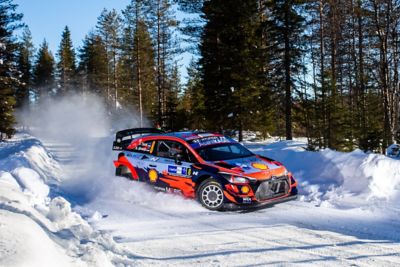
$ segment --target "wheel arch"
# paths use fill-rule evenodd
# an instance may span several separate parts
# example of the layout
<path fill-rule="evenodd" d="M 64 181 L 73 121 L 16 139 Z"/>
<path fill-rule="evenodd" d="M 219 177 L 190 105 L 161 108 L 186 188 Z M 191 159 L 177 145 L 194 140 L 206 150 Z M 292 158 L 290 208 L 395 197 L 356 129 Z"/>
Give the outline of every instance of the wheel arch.
<path fill-rule="evenodd" d="M 197 190 L 203 181 L 204 181 L 210 178 L 213 178 L 213 176 L 209 174 L 205 174 L 200 176 L 196 179 L 195 184 L 195 192 L 197 192 Z"/>
<path fill-rule="evenodd" d="M 115 170 L 115 175 L 118 176 L 125 177 L 131 179 L 133 179 L 133 177 L 132 173 L 130 169 L 127 165 L 123 164 L 120 164 Z"/>

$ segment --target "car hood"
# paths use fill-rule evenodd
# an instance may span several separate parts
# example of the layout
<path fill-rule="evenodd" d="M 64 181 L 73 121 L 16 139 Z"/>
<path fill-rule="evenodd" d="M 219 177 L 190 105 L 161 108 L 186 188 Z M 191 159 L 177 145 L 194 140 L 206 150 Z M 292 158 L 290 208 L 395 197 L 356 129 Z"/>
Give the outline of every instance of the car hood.
<path fill-rule="evenodd" d="M 281 176 L 287 174 L 287 169 L 278 162 L 266 159 L 256 155 L 248 157 L 221 161 L 214 161 L 213 164 L 219 167 L 230 170 L 241 175 L 261 180 L 269 178 L 273 176 Z"/>

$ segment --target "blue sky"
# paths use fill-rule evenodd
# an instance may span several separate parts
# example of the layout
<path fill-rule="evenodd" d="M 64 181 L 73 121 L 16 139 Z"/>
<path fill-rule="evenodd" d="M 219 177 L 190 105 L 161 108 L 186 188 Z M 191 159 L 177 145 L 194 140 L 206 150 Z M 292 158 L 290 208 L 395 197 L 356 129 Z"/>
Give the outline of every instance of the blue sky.
<path fill-rule="evenodd" d="M 23 20 L 29 27 L 32 33 L 34 43 L 37 48 L 44 39 L 48 41 L 51 51 L 56 54 L 61 38 L 61 34 L 66 24 L 70 29 L 74 47 L 77 48 L 81 46 L 84 36 L 95 27 L 98 17 L 104 8 L 110 10 L 114 8 L 119 12 L 129 4 L 130 0 L 14 0 L 14 3 L 18 4 L 18 12 L 25 14 Z M 190 54 L 185 53 L 180 63 L 180 70 L 183 81 L 186 81 L 186 67 L 191 58 Z"/>
<path fill-rule="evenodd" d="M 40 44 L 45 37 L 53 53 L 56 53 L 61 38 L 61 34 L 66 24 L 70 28 L 73 41 L 75 48 L 81 45 L 83 38 L 89 31 L 95 27 L 99 15 L 104 8 L 110 9 L 114 8 L 118 11 L 125 8 L 129 4 L 130 0 L 14 0 L 14 3 L 18 4 L 18 11 L 24 14 L 23 20 L 29 27 L 32 33 L 35 45 Z"/>

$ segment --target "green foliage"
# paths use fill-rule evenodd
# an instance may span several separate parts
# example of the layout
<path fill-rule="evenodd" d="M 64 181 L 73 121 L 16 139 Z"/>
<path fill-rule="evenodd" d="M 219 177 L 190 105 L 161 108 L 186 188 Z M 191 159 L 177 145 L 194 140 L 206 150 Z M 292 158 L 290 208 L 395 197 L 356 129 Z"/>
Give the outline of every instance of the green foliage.
<path fill-rule="evenodd" d="M 18 29 L 22 26 L 20 22 L 22 15 L 15 12 L 17 5 L 13 4 L 11 0 L 0 0 L 0 142 L 5 137 L 11 137 L 15 131 L 13 127 L 15 122 L 15 118 L 13 113 L 16 102 L 14 94 L 17 89 L 20 85 L 19 74 L 17 67 L 17 57 L 18 45 L 13 35 L 14 31 Z"/>
<path fill-rule="evenodd" d="M 16 91 L 15 95 L 17 103 L 15 104 L 18 109 L 24 105 L 29 104 L 29 96 L 33 80 L 33 66 L 32 61 L 34 53 L 34 46 L 32 42 L 32 36 L 30 31 L 28 27 L 26 26 L 23 31 L 22 36 L 22 40 L 19 45 L 18 50 L 17 56 L 18 70 L 21 76 L 20 80 L 21 82 Z"/>
<path fill-rule="evenodd" d="M 183 93 L 180 97 L 179 106 L 178 104 L 179 121 L 183 123 L 180 128 L 199 129 L 197 130 L 206 129 L 206 125 L 205 110 L 206 112 L 204 91 L 200 72 L 198 69 L 198 62 L 192 60 L 187 70 L 188 76 L 188 80 L 186 84 L 185 89 Z"/>
<path fill-rule="evenodd" d="M 110 11 L 104 9 L 98 19 L 97 26 L 96 24 L 97 33 L 102 39 L 104 43 L 106 50 L 106 56 L 108 64 L 107 70 L 107 74 L 106 101 L 110 110 L 116 111 L 118 107 L 118 102 L 119 98 L 118 93 L 119 86 L 118 85 L 118 61 L 120 56 L 121 42 L 120 44 L 121 36 L 121 26 L 122 20 L 118 12 L 114 9 Z"/>
<path fill-rule="evenodd" d="M 173 76 L 173 71 L 176 61 L 175 56 L 181 51 L 175 35 L 176 29 L 178 22 L 175 17 L 173 6 L 173 1 L 169 0 L 156 0 L 154 1 L 149 1 L 149 12 L 147 18 L 147 22 L 149 26 L 154 45 L 156 72 L 157 100 L 157 124 L 165 128 L 167 125 L 168 118 L 167 111 L 167 96 L 174 94 L 172 86 L 175 82 L 169 78 Z"/>
<path fill-rule="evenodd" d="M 80 79 L 80 83 L 84 92 L 89 92 L 95 94 L 101 95 L 105 100 L 106 98 L 105 91 L 107 87 L 107 79 L 108 63 L 107 59 L 106 48 L 102 39 L 100 36 L 93 33 L 88 34 L 83 41 L 83 45 L 79 51 L 79 55 L 80 63 L 79 61 L 78 71 Z"/>
<path fill-rule="evenodd" d="M 67 93 L 75 90 L 76 84 L 76 62 L 75 53 L 72 42 L 71 38 L 71 34 L 69 28 L 65 26 L 62 36 L 57 55 L 58 57 L 57 68 L 57 72 L 59 84 L 59 89 L 63 95 Z"/>
<path fill-rule="evenodd" d="M 39 49 L 36 56 L 36 61 L 34 67 L 34 79 L 33 83 L 34 85 L 35 97 L 38 99 L 54 95 L 55 91 L 55 61 L 53 56 L 48 47 L 48 43 L 44 40 Z"/>
<path fill-rule="evenodd" d="M 177 111 L 178 101 L 178 95 L 181 90 L 180 86 L 180 82 L 178 68 L 176 64 L 173 68 L 171 76 L 169 80 L 169 84 L 167 85 L 169 89 L 167 92 L 166 97 L 166 128 L 175 131 L 181 129 L 183 125 L 178 125 L 181 123 L 178 119 Z"/>
<path fill-rule="evenodd" d="M 256 104 L 259 99 L 261 79 L 258 74 L 262 68 L 258 44 L 257 31 L 259 24 L 257 17 L 258 11 L 256 1 L 213 1 L 205 2 L 203 7 L 204 17 L 207 22 L 204 29 L 200 48 L 201 54 L 202 76 L 206 108 L 206 114 L 209 128 L 214 130 L 231 129 L 237 129 L 242 130 L 251 127 L 256 110 Z"/>
<path fill-rule="evenodd" d="M 155 53 L 151 37 L 145 16 L 149 7 L 148 1 L 132 1 L 130 5 L 123 11 L 124 25 L 124 30 L 122 42 L 121 67 L 121 71 L 119 76 L 122 89 L 121 95 L 124 103 L 129 107 L 138 111 L 142 116 L 155 123 L 157 115 L 157 98 L 155 63 Z"/>
<path fill-rule="evenodd" d="M 293 0 L 275 0 L 273 1 L 266 1 L 266 5 L 269 13 L 268 19 L 264 22 L 264 27 L 268 30 L 267 35 L 267 39 L 270 59 L 268 64 L 272 65 L 271 71 L 267 74 L 273 82 L 271 85 L 276 91 L 278 97 L 278 101 L 282 101 L 280 105 L 285 115 L 285 131 L 287 139 L 292 139 L 292 133 L 293 129 L 292 122 L 293 94 L 298 83 L 297 79 L 298 75 L 303 69 L 301 62 L 301 57 L 303 52 L 302 43 L 302 34 L 303 36 L 305 18 L 301 15 L 301 8 L 305 1 Z"/>
<path fill-rule="evenodd" d="M 11 0 L 0 0 L 0 116 L 0 132 L 11 134 L 14 121 L 12 113 L 15 103 L 19 107 L 26 102 L 31 88 L 37 97 L 54 94 L 57 87 L 68 93 L 72 88 L 101 95 L 107 105 L 110 116 L 136 111 L 151 124 L 158 125 L 171 130 L 192 129 L 221 131 L 228 130 L 257 130 L 264 139 L 270 135 L 303 136 L 307 137 L 311 148 L 328 147 L 348 152 L 358 147 L 363 150 L 382 151 L 384 146 L 400 136 L 399 72 L 400 58 L 398 51 L 400 24 L 400 2 L 369 1 L 269 0 L 176 0 L 132 0 L 121 15 L 116 11 L 104 9 L 98 19 L 96 30 L 86 36 L 79 51 L 79 62 L 77 70 L 69 28 L 65 27 L 57 56 L 57 71 L 54 70 L 54 59 L 45 40 L 40 47 L 33 68 L 31 60 L 33 49 L 30 33 L 26 30 L 18 47 L 11 34 L 18 28 L 21 15 L 17 14 Z M 179 77 L 178 62 L 182 47 L 196 53 L 197 59 L 192 61 L 188 69 L 188 79 L 183 90 Z M 191 14 L 178 23 L 175 15 L 176 3 L 179 10 Z M 176 34 L 178 27 L 181 32 L 179 41 Z M 190 43 L 181 46 L 182 40 Z"/>

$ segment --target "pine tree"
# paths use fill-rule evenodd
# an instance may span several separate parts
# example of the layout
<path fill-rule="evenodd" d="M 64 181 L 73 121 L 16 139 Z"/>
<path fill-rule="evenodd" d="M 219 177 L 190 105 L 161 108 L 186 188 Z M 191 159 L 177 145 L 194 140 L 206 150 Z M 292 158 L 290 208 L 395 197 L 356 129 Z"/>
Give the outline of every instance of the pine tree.
<path fill-rule="evenodd" d="M 13 4 L 11 0 L 0 0 L 0 141 L 4 139 L 4 137 L 10 137 L 14 134 L 15 130 L 13 127 L 15 120 L 13 113 L 15 102 L 14 94 L 20 82 L 16 64 L 17 56 L 17 50 L 18 46 L 13 35 L 14 31 L 18 29 L 22 26 L 20 22 L 22 15 L 16 12 L 17 5 Z"/>
<path fill-rule="evenodd" d="M 198 62 L 192 59 L 187 70 L 188 75 L 188 79 L 182 96 L 180 99 L 180 104 L 178 108 L 181 117 L 180 121 L 182 121 L 186 124 L 181 127 L 182 128 L 188 127 L 192 129 L 206 129 L 206 123 L 205 114 L 206 112 L 204 90 L 202 82 L 201 72 L 198 66 Z"/>
<path fill-rule="evenodd" d="M 383 138 L 384 120 L 384 104 L 379 102 L 383 95 L 381 90 L 385 87 L 378 84 L 384 84 L 380 72 L 384 69 L 391 69 L 387 77 L 392 88 L 396 88 L 396 61 L 397 55 L 395 42 L 388 42 L 388 54 L 392 54 L 390 64 L 381 62 L 386 57 L 381 57 L 378 33 L 384 34 L 384 31 L 377 31 L 374 25 L 377 21 L 373 15 L 374 6 L 373 2 L 356 0 L 344 1 L 315 0 L 308 3 L 309 21 L 307 31 L 310 35 L 307 39 L 313 73 L 313 81 L 309 88 L 313 95 L 313 99 L 305 100 L 310 120 L 308 131 L 319 147 L 329 147 L 341 150 L 351 150 L 358 147 L 364 150 L 375 150 L 380 149 Z M 393 27 L 391 33 L 386 37 L 395 36 L 393 33 L 399 30 Z M 384 68 L 377 68 L 381 63 Z"/>
<path fill-rule="evenodd" d="M 107 77 L 108 71 L 107 51 L 102 39 L 100 36 L 93 33 L 89 33 L 84 39 L 82 48 L 79 51 L 79 55 L 80 63 L 79 61 L 78 71 L 81 81 L 81 85 L 84 92 L 88 92 L 100 95 L 106 100 L 107 98 L 106 89 L 108 85 Z"/>
<path fill-rule="evenodd" d="M 34 46 L 32 42 L 32 36 L 30 30 L 26 25 L 22 34 L 22 40 L 19 46 L 18 53 L 18 69 L 21 74 L 21 83 L 18 88 L 16 92 L 16 98 L 17 102 L 16 107 L 18 108 L 24 105 L 29 104 L 29 96 L 32 85 L 33 79 L 33 66 L 32 62 L 34 54 Z"/>
<path fill-rule="evenodd" d="M 175 18 L 171 0 L 155 0 L 152 4 L 149 15 L 149 24 L 151 29 L 152 37 L 155 47 L 156 80 L 158 104 L 157 105 L 157 123 L 164 128 L 168 119 L 166 116 L 167 102 L 167 96 L 171 87 L 167 87 L 172 83 L 169 80 L 172 74 L 174 63 L 174 56 L 179 52 L 179 46 L 176 41 L 175 31 L 178 23 Z"/>
<path fill-rule="evenodd" d="M 200 42 L 203 29 L 204 22 L 201 17 L 203 14 L 202 8 L 205 1 L 203 0 L 176 0 L 179 6 L 179 10 L 183 12 L 183 14 L 188 15 L 182 18 L 179 23 L 179 30 L 183 36 L 181 37 L 186 44 L 190 45 L 184 50 L 194 54 L 198 54 L 198 43 Z"/>
<path fill-rule="evenodd" d="M 104 9 L 98 19 L 97 26 L 96 26 L 98 35 L 101 37 L 105 45 L 106 49 L 107 62 L 109 62 L 107 72 L 107 101 L 110 107 L 113 107 L 115 111 L 118 107 L 118 98 L 119 100 L 118 91 L 119 86 L 118 83 L 118 63 L 120 55 L 121 18 L 115 9 L 109 11 L 106 9 Z"/>
<path fill-rule="evenodd" d="M 182 127 L 177 120 L 177 116 L 178 96 L 181 91 L 178 67 L 179 66 L 175 65 L 172 70 L 172 74 L 169 80 L 168 89 L 166 97 L 166 104 L 165 102 L 166 108 L 166 128 L 172 130 L 172 131 L 176 131 L 182 128 Z"/>
<path fill-rule="evenodd" d="M 139 83 L 141 90 L 143 111 L 144 115 L 154 122 L 156 121 L 157 99 L 156 77 L 154 57 L 154 50 L 151 38 L 147 26 L 144 21 L 139 21 L 135 34 L 135 41 L 136 53 L 134 57 L 134 72 L 137 83 L 137 87 L 139 91 Z"/>
<path fill-rule="evenodd" d="M 75 85 L 76 65 L 75 52 L 73 46 L 71 38 L 71 34 L 68 26 L 65 26 L 62 36 L 57 55 L 58 56 L 57 69 L 57 73 L 59 84 L 59 89 L 63 95 L 64 94 L 75 90 L 76 84 Z"/>
<path fill-rule="evenodd" d="M 204 86 L 205 103 L 207 107 L 207 117 L 210 123 L 209 127 L 214 130 L 233 129 L 239 129 L 239 140 L 242 140 L 242 130 L 253 126 L 253 119 L 257 111 L 257 107 L 254 103 L 260 102 L 260 92 L 259 87 L 261 80 L 259 75 L 262 68 L 258 46 L 257 32 L 259 28 L 258 11 L 257 2 L 252 0 L 242 1 L 229 1 L 215 0 L 204 3 L 204 18 L 207 22 L 203 33 L 200 51 L 201 55 L 202 75 Z"/>
<path fill-rule="evenodd" d="M 123 12 L 125 26 L 122 45 L 122 53 L 121 57 L 122 67 L 122 71 L 120 76 L 121 86 L 127 88 L 122 92 L 126 95 L 124 98 L 127 105 L 136 107 L 139 112 L 141 126 L 146 115 L 152 122 L 156 116 L 156 98 L 155 75 L 154 50 L 145 15 L 150 7 L 148 1 L 142 1 L 131 1 L 131 3 Z"/>
<path fill-rule="evenodd" d="M 286 139 L 291 141 L 293 134 L 292 110 L 293 102 L 293 95 L 296 78 L 301 70 L 301 62 L 300 62 L 302 50 L 301 36 L 304 28 L 304 18 L 300 13 L 299 9 L 304 1 L 294 0 L 274 0 L 267 3 L 269 14 L 267 26 L 270 31 L 268 40 L 270 44 L 270 51 L 272 62 L 274 66 L 274 70 L 270 75 L 274 76 L 275 82 L 275 87 L 279 89 L 278 94 L 282 95 L 285 117 L 285 125 Z"/>
<path fill-rule="evenodd" d="M 48 43 L 44 40 L 39 49 L 36 56 L 36 61 L 34 67 L 34 79 L 33 83 L 34 85 L 36 98 L 44 98 L 49 96 L 53 96 L 55 93 L 55 63 L 54 58 L 51 52 L 48 47 Z"/>

